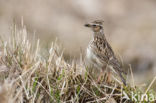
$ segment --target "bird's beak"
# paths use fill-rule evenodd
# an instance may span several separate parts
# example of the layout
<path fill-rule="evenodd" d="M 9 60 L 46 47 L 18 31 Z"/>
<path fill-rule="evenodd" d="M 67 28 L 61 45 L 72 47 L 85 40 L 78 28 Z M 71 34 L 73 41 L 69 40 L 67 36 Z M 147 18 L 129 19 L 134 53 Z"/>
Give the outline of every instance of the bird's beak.
<path fill-rule="evenodd" d="M 86 24 L 83 26 L 87 27 L 91 27 L 91 24 Z"/>

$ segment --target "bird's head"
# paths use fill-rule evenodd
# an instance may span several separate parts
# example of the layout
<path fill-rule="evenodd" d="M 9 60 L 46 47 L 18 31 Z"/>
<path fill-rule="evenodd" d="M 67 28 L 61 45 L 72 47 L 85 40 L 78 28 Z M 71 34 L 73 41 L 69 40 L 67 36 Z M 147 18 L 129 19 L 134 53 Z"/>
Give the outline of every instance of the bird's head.
<path fill-rule="evenodd" d="M 96 20 L 90 23 L 85 24 L 85 27 L 87 27 L 91 28 L 94 32 L 98 32 L 102 30 L 103 28 L 103 22 L 105 21 L 100 20 Z"/>

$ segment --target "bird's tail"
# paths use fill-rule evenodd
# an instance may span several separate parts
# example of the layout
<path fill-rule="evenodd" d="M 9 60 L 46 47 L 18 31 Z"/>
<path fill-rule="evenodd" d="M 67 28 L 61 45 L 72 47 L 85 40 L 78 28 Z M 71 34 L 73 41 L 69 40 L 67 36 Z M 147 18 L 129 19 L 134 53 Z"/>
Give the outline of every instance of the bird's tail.
<path fill-rule="evenodd" d="M 127 85 L 125 77 L 123 75 L 125 74 L 121 72 L 119 72 L 119 75 L 122 81 L 125 86 Z"/>

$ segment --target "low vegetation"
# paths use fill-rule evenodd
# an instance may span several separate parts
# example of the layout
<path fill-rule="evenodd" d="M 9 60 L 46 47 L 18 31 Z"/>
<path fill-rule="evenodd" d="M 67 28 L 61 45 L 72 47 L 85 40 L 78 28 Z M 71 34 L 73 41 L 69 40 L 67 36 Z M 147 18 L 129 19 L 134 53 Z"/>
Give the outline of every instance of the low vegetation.
<path fill-rule="evenodd" d="M 105 82 L 108 77 L 103 77 L 100 83 L 96 83 L 96 79 L 94 77 L 94 73 L 89 71 L 87 67 L 84 64 L 82 59 L 80 63 L 75 62 L 69 63 L 64 60 L 63 55 L 62 49 L 54 42 L 52 44 L 46 56 L 41 55 L 41 50 L 39 40 L 34 39 L 35 43 L 30 42 L 27 36 L 27 32 L 24 25 L 21 29 L 17 29 L 15 25 L 11 30 L 11 34 L 7 41 L 1 38 L 0 43 L 0 103 L 136 103 L 142 101 L 142 103 L 154 103 L 155 99 L 155 92 L 151 90 L 151 86 L 155 80 L 155 77 L 152 82 L 145 91 L 140 88 L 142 87 L 136 86 L 130 86 L 130 84 L 123 86 L 118 80 L 114 80 L 110 83 Z"/>

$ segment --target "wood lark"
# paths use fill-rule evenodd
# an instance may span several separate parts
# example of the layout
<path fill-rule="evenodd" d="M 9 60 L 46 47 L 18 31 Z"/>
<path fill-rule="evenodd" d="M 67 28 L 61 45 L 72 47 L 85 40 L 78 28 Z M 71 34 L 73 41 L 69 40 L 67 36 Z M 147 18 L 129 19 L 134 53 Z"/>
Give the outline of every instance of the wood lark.
<path fill-rule="evenodd" d="M 98 78 L 99 81 L 101 73 L 103 73 L 106 69 L 108 66 L 108 71 L 112 68 L 113 71 L 119 75 L 124 85 L 126 85 L 126 81 L 123 75 L 126 74 L 123 71 L 120 63 L 116 57 L 110 45 L 107 41 L 104 33 L 103 25 L 103 21 L 101 20 L 97 20 L 90 23 L 86 24 L 85 25 L 85 26 L 91 28 L 91 29 L 93 32 L 93 37 L 89 44 L 87 48 L 87 58 L 91 64 L 96 65 L 94 66 L 101 69 L 101 72 Z M 110 71 L 109 73 L 110 76 Z"/>

